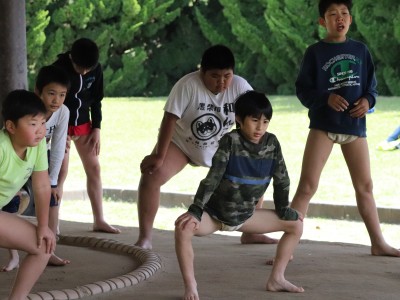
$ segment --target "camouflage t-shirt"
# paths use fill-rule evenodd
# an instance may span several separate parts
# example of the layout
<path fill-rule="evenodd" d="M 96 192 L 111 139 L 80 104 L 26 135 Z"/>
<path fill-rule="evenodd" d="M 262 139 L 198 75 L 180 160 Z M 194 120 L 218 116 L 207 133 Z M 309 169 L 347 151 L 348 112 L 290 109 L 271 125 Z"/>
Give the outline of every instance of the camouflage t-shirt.
<path fill-rule="evenodd" d="M 243 138 L 239 130 L 234 130 L 222 137 L 218 149 L 213 158 L 211 167 L 206 177 L 200 184 L 194 199 L 194 203 L 189 208 L 189 212 L 200 220 L 204 209 L 213 217 L 230 226 L 235 226 L 243 223 L 253 215 L 257 203 L 266 190 L 272 179 L 274 190 L 273 195 L 276 211 L 281 219 L 292 220 L 298 220 L 298 213 L 288 207 L 288 201 L 290 182 L 280 145 L 275 135 L 268 133 L 264 135 L 259 144 L 252 143 Z"/>

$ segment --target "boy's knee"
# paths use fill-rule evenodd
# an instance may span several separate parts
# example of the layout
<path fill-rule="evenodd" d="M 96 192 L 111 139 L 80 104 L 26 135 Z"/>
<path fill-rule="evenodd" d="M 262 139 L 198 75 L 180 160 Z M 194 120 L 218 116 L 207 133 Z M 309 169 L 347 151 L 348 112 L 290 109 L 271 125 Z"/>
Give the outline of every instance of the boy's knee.
<path fill-rule="evenodd" d="M 295 223 L 294 229 L 294 233 L 297 235 L 301 236 L 303 232 L 303 221 L 297 220 Z"/>
<path fill-rule="evenodd" d="M 48 261 L 50 258 L 52 254 L 46 253 L 45 253 L 41 255 L 45 261 Z"/>
<path fill-rule="evenodd" d="M 373 184 L 372 180 L 360 185 L 355 185 L 356 194 L 363 195 L 368 195 L 373 193 Z"/>
<path fill-rule="evenodd" d="M 147 174 L 143 173 L 141 175 L 139 186 L 139 187 L 144 188 L 150 187 L 152 188 L 156 187 L 160 187 L 166 183 L 169 179 L 164 178 L 166 177 L 161 170 L 157 170 L 151 174 Z"/>
<path fill-rule="evenodd" d="M 29 253 L 27 254 L 33 255 L 40 258 L 45 260 L 50 258 L 51 254 L 50 253 L 46 253 L 46 244 L 43 240 L 43 242 L 40 248 L 36 247 L 38 246 L 36 244 L 30 251 L 26 251 Z"/>
<path fill-rule="evenodd" d="M 140 180 L 139 185 L 139 189 L 150 189 L 159 188 L 161 187 L 161 183 L 160 185 L 157 180 L 154 180 L 154 178 L 151 178 L 150 175 L 144 174 L 142 174 Z"/>
<path fill-rule="evenodd" d="M 312 197 L 315 193 L 317 191 L 318 185 L 311 182 L 309 182 L 302 184 L 298 189 L 298 191 L 302 194 L 307 196 L 308 197 Z"/>
<path fill-rule="evenodd" d="M 175 239 L 178 240 L 184 240 L 191 239 L 194 235 L 194 228 L 191 228 L 191 226 L 185 226 L 185 228 L 180 227 L 176 226 L 175 227 Z"/>
<path fill-rule="evenodd" d="M 98 163 L 96 163 L 91 166 L 87 166 L 85 170 L 87 175 L 88 176 L 94 178 L 100 178 L 101 170 L 100 164 Z"/>
<path fill-rule="evenodd" d="M 284 222 L 288 225 L 287 226 L 286 232 L 289 233 L 293 234 L 297 236 L 301 236 L 303 232 L 303 222 L 299 220 L 295 221 L 286 221 Z"/>
<path fill-rule="evenodd" d="M 180 239 L 186 235 L 185 232 L 186 230 L 179 226 L 175 226 L 175 237 L 179 239 Z"/>

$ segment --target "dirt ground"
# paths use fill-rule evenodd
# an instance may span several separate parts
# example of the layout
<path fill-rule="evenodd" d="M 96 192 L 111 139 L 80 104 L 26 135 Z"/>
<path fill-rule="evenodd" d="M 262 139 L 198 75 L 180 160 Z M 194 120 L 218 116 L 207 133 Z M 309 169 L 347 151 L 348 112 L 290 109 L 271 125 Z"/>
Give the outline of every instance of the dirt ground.
<path fill-rule="evenodd" d="M 272 267 L 265 265 L 265 260 L 274 256 L 276 245 L 240 245 L 238 236 L 227 236 L 215 234 L 207 237 L 193 239 L 195 255 L 195 266 L 199 292 L 201 299 L 227 299 L 232 300 L 255 299 L 305 299 L 309 300 L 332 299 L 399 299 L 400 285 L 400 258 L 380 257 L 372 257 L 368 246 L 351 244 L 322 242 L 302 240 L 295 253 L 295 257 L 286 270 L 286 278 L 295 284 L 303 287 L 306 291 L 302 294 L 274 293 L 265 291 L 265 282 Z M 109 253 L 89 248 L 58 245 L 57 254 L 73 261 L 70 265 L 63 267 L 48 267 L 35 286 L 33 292 L 66 289 L 125 274 L 138 266 L 138 262 L 126 256 Z M 148 279 L 135 285 L 90 297 L 85 299 L 128 299 L 173 300 L 181 299 L 183 292 L 183 286 L 174 249 L 173 231 L 155 230 L 153 251 L 161 258 L 161 269 Z M 91 224 L 62 221 L 61 226 L 63 235 L 84 236 L 95 236 L 101 238 L 116 240 L 128 244 L 134 242 L 138 234 L 137 227 L 122 227 L 122 233 L 118 235 L 95 233 L 90 231 Z M 0 273 L 0 299 L 6 299 L 15 271 L 7 273 Z M 7 253 L 3 248 L 0 252 L 0 265 L 4 264 L 7 258 Z"/>

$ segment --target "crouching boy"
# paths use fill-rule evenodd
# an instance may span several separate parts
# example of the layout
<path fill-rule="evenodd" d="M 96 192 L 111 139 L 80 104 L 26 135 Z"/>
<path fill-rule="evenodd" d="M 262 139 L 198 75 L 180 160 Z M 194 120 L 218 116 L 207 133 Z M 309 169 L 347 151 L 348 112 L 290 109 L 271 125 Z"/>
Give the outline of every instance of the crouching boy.
<path fill-rule="evenodd" d="M 194 258 L 192 243 L 192 237 L 209 235 L 218 230 L 225 231 L 238 231 L 248 233 L 266 233 L 280 231 L 287 233 L 286 238 L 298 242 L 302 233 L 302 217 L 294 210 L 288 207 L 288 201 L 290 181 L 278 139 L 272 133 L 266 132 L 272 116 L 272 108 L 270 102 L 264 94 L 253 91 L 249 91 L 239 97 L 235 104 L 235 109 L 237 128 L 222 137 L 217 151 L 212 160 L 212 166 L 206 177 L 200 184 L 192 204 L 186 213 L 182 214 L 175 222 L 175 243 L 177 256 L 185 287 L 184 299 L 199 299 L 193 264 Z M 280 290 L 281 285 L 294 292 L 303 292 L 302 288 L 293 285 L 284 279 L 284 270 L 293 253 L 281 251 L 280 264 L 274 266 L 265 288 L 272 291 Z M 275 210 L 265 209 L 254 209 L 270 183 L 273 180 Z"/>

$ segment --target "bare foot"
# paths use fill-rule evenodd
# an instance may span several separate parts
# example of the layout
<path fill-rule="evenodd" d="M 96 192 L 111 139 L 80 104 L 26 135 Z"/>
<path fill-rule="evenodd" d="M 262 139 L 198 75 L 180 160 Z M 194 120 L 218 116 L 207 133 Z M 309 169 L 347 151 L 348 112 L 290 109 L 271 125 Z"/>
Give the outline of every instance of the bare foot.
<path fill-rule="evenodd" d="M 288 281 L 283 278 L 282 280 L 274 280 L 270 278 L 269 278 L 267 283 L 266 288 L 267 291 L 276 292 L 286 292 L 301 293 L 305 291 L 302 287 L 298 287 L 294 285 Z"/>
<path fill-rule="evenodd" d="M 48 262 L 48 265 L 51 266 L 64 266 L 68 264 L 70 264 L 70 260 L 64 259 L 63 259 L 59 257 L 54 254 L 52 254 Z"/>
<path fill-rule="evenodd" d="M 276 244 L 280 241 L 277 239 L 271 238 L 266 235 L 262 234 L 258 234 L 242 233 L 241 238 L 241 243 L 244 244 Z"/>
<path fill-rule="evenodd" d="M 200 299 L 198 294 L 197 287 L 195 286 L 187 286 L 189 287 L 185 287 L 185 293 L 182 299 L 185 300 L 198 300 Z"/>
<path fill-rule="evenodd" d="M 386 243 L 385 242 L 383 246 L 375 245 L 371 246 L 371 254 L 375 256 L 387 256 L 400 257 L 400 250 L 398 249 L 396 249 Z"/>
<path fill-rule="evenodd" d="M 1 269 L 2 272 L 8 272 L 13 270 L 19 267 L 19 257 L 15 258 L 13 258 L 9 260 L 8 264 Z"/>
<path fill-rule="evenodd" d="M 112 226 L 105 222 L 101 222 L 93 225 L 93 231 L 98 232 L 110 233 L 117 234 L 121 233 L 121 230 Z"/>
<path fill-rule="evenodd" d="M 275 258 L 271 258 L 273 259 L 267 259 L 266 264 L 267 265 L 273 265 L 275 260 Z M 292 254 L 289 260 L 289 262 L 293 260 L 293 256 Z"/>
<path fill-rule="evenodd" d="M 152 249 L 152 245 L 151 240 L 145 239 L 141 239 L 139 238 L 135 244 L 135 246 L 137 246 L 143 249 L 151 250 Z"/>

